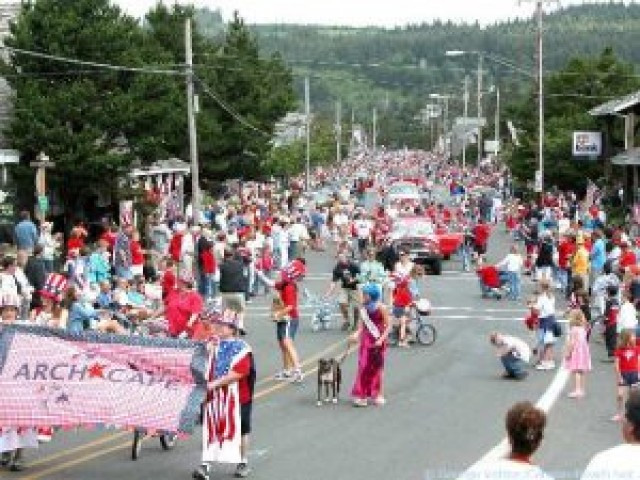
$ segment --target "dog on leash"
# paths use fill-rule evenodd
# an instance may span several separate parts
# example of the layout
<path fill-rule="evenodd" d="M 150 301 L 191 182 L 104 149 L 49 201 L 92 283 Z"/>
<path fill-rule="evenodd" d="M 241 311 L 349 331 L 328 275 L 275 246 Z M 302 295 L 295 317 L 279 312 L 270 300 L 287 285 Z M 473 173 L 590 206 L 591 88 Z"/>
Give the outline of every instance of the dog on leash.
<path fill-rule="evenodd" d="M 320 406 L 324 403 L 331 402 L 337 405 L 339 396 L 342 378 L 341 366 L 339 360 L 333 359 L 321 359 L 318 361 L 317 382 L 317 405 Z"/>

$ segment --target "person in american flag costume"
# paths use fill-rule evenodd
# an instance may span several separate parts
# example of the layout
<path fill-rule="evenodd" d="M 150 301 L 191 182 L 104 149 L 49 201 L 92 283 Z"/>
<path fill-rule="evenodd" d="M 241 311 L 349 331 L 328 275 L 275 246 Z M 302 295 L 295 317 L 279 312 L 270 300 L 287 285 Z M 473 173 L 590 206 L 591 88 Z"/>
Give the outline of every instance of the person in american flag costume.
<path fill-rule="evenodd" d="M 210 480 L 211 463 L 237 463 L 235 477 L 246 478 L 250 472 L 247 460 L 247 455 L 251 430 L 251 412 L 256 373 L 251 347 L 244 341 L 238 338 L 238 318 L 236 313 L 231 311 L 220 312 L 213 310 L 205 313 L 203 320 L 213 323 L 217 340 L 210 343 L 211 351 L 206 372 L 207 378 L 207 395 L 204 406 L 202 466 L 193 472 L 193 478 L 200 480 Z"/>

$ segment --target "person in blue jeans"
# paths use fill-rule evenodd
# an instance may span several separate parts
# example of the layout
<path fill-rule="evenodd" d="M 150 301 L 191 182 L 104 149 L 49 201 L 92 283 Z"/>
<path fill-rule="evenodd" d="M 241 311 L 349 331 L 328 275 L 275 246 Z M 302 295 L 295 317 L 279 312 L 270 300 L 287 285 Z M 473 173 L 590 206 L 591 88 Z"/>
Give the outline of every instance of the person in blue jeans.
<path fill-rule="evenodd" d="M 524 264 L 524 260 L 516 245 L 513 245 L 510 250 L 510 253 L 502 260 L 497 264 L 497 267 L 506 278 L 509 286 L 509 291 L 508 298 L 515 301 L 519 299 L 521 294 L 521 272 Z"/>
<path fill-rule="evenodd" d="M 529 373 L 526 369 L 531 357 L 531 351 L 528 345 L 521 339 L 495 332 L 490 335 L 490 341 L 493 346 L 497 348 L 497 354 L 506 372 L 502 378 L 515 379 L 520 380 L 526 377 Z"/>

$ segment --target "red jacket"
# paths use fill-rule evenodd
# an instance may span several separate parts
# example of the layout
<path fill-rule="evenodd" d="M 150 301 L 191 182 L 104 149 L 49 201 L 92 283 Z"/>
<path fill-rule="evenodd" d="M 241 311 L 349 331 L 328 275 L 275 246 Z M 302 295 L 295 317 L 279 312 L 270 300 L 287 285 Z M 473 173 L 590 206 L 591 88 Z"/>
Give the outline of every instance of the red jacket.
<path fill-rule="evenodd" d="M 575 244 L 571 241 L 565 238 L 566 239 L 561 240 L 558 246 L 558 266 L 563 269 L 569 268 L 569 262 L 571 258 L 574 254 L 576 249 Z"/>
<path fill-rule="evenodd" d="M 182 244 L 183 233 L 175 233 L 171 239 L 168 249 L 169 253 L 171 257 L 175 262 L 179 262 L 181 254 Z"/>
<path fill-rule="evenodd" d="M 214 274 L 217 266 L 214 254 L 212 248 L 205 248 L 200 254 L 200 258 L 203 271 L 206 274 Z"/>
<path fill-rule="evenodd" d="M 477 273 L 482 283 L 490 288 L 499 288 L 500 286 L 499 274 L 498 270 L 495 266 L 491 265 L 487 265 L 478 269 Z"/>
<path fill-rule="evenodd" d="M 473 229 L 473 234 L 475 238 L 475 244 L 481 246 L 486 245 L 488 241 L 490 233 L 490 229 L 489 225 L 485 224 L 477 224 Z"/>

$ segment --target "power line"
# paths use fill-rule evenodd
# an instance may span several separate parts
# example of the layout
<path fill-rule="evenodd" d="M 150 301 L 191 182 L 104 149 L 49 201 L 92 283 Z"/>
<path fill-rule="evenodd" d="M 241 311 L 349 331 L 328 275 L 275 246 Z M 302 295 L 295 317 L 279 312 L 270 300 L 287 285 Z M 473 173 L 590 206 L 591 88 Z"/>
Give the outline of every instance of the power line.
<path fill-rule="evenodd" d="M 8 51 L 12 53 L 55 61 L 65 63 L 92 67 L 106 69 L 114 71 L 152 74 L 182 76 L 185 76 L 185 72 L 173 69 L 146 67 L 135 67 L 118 65 L 81 60 L 77 59 L 28 50 L 1 45 L 0 49 Z"/>
<path fill-rule="evenodd" d="M 267 137 L 271 137 L 271 135 L 265 131 L 255 126 L 248 121 L 238 113 L 231 107 L 216 93 L 207 85 L 199 78 L 194 75 L 194 77 L 198 82 L 204 92 L 208 95 L 221 107 L 237 121 L 247 128 L 248 128 Z"/>

